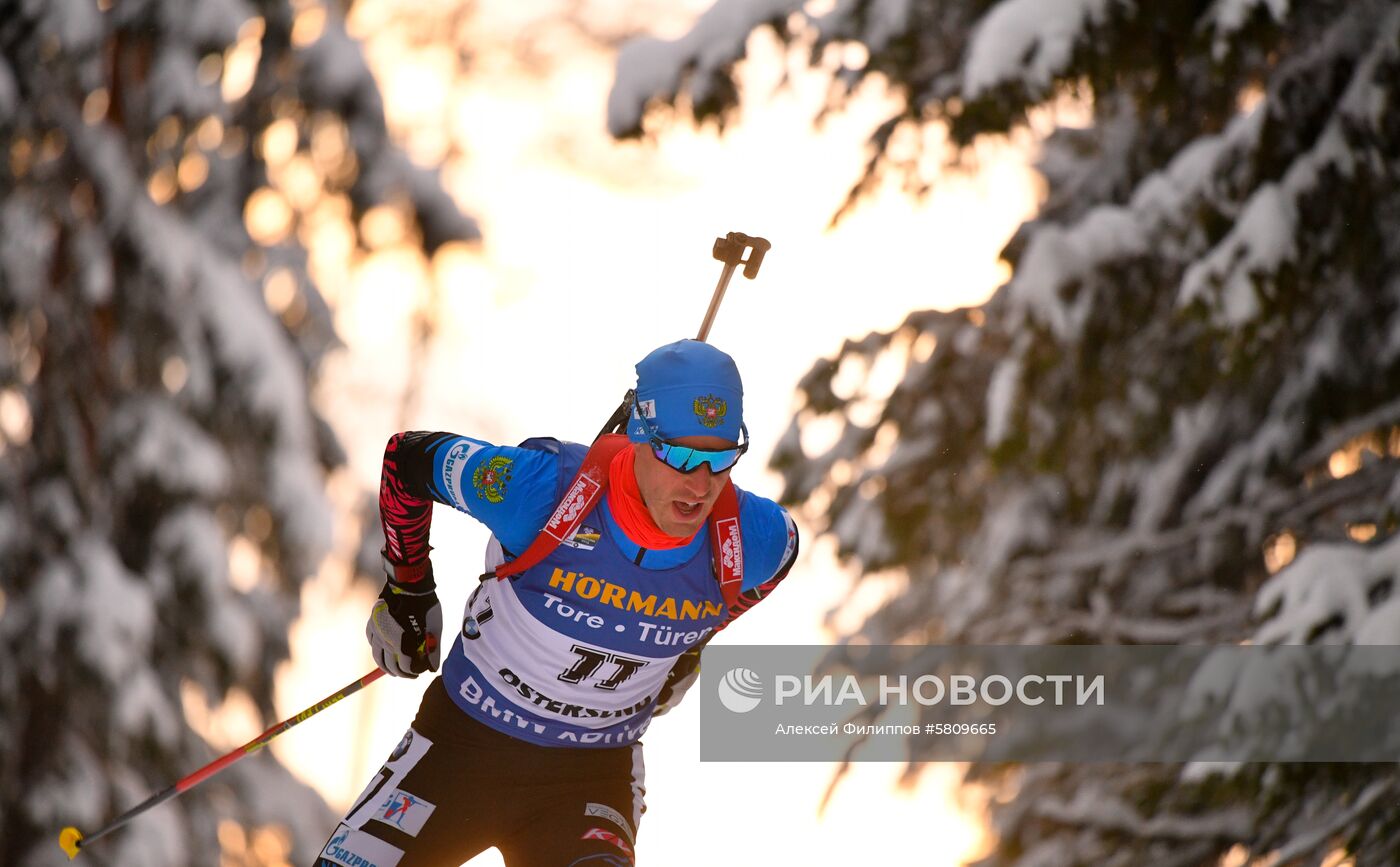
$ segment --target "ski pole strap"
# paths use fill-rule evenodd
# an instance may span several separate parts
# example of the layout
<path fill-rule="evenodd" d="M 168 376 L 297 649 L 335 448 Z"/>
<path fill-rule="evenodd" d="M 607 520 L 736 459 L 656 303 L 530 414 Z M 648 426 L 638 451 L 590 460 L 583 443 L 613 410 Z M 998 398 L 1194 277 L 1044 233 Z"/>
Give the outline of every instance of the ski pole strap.
<path fill-rule="evenodd" d="M 743 579 L 743 551 L 737 497 L 733 484 L 727 480 L 708 518 L 710 534 L 710 544 L 714 565 L 727 610 L 732 612 L 736 601 L 742 589 Z"/>
<path fill-rule="evenodd" d="M 581 466 L 555 510 L 527 549 L 518 557 L 483 575 L 483 579 L 493 576 L 499 580 L 517 575 L 539 564 L 563 542 L 576 532 L 584 519 L 598 503 L 607 486 L 610 462 L 617 453 L 631 444 L 623 434 L 606 434 L 599 437 L 590 448 Z"/>

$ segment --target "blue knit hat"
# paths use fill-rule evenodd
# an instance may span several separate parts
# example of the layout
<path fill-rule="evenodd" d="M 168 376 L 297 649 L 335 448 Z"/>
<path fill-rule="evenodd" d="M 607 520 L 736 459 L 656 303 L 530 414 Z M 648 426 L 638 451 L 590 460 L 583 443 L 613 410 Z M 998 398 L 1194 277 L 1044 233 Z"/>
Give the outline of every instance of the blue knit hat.
<path fill-rule="evenodd" d="M 720 437 L 735 442 L 739 442 L 743 410 L 743 389 L 737 365 L 728 354 L 704 342 L 685 339 L 661 347 L 653 351 L 637 364 L 637 401 L 648 422 L 666 439 L 703 435 Z M 647 427 L 633 409 L 628 426 L 628 438 L 635 442 L 647 442 Z"/>

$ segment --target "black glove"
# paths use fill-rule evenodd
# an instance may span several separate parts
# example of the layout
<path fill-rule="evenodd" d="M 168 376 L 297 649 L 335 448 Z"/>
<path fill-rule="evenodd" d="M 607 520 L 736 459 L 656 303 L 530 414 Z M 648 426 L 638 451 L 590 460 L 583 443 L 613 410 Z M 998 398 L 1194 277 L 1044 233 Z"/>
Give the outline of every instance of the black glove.
<path fill-rule="evenodd" d="M 441 608 L 436 594 L 431 561 L 425 560 L 415 565 L 395 564 L 385 556 L 386 583 L 372 610 L 365 632 L 376 663 L 386 674 L 412 678 L 425 671 L 436 671 L 439 667 L 442 624 Z"/>

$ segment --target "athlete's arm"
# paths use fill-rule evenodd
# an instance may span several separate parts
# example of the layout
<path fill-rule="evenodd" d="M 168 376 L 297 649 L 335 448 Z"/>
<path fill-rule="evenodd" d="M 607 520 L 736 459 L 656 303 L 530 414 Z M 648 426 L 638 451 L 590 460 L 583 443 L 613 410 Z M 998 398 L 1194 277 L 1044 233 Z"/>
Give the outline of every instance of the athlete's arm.
<path fill-rule="evenodd" d="M 747 570 L 743 589 L 730 609 L 726 620 L 712 633 L 680 656 L 673 665 L 658 699 L 655 715 L 660 715 L 675 707 L 698 678 L 703 647 L 722 629 L 740 615 L 769 595 L 786 577 L 797 557 L 799 545 L 796 527 L 787 511 L 771 501 L 743 493 L 740 512 L 744 536 L 744 556 L 752 571 Z"/>
<path fill-rule="evenodd" d="M 701 658 L 701 651 L 715 633 L 712 633 L 682 654 L 677 659 L 668 673 L 666 681 L 659 694 L 654 715 L 660 716 L 679 704 L 684 695 L 698 678 Z"/>
<path fill-rule="evenodd" d="M 412 564 L 423 562 L 428 555 L 433 502 L 439 502 L 469 514 L 487 526 L 507 549 L 518 552 L 527 547 L 554 508 L 558 475 L 558 455 L 536 449 L 500 446 L 452 433 L 412 431 L 393 434 L 386 447 L 381 474 L 380 510 L 388 557 L 395 563 Z"/>
<path fill-rule="evenodd" d="M 766 597 L 784 580 L 797 558 L 799 550 L 798 530 L 788 511 L 772 501 L 746 492 L 740 492 L 740 515 L 744 544 L 745 573 L 741 590 L 719 630 L 726 626 Z"/>

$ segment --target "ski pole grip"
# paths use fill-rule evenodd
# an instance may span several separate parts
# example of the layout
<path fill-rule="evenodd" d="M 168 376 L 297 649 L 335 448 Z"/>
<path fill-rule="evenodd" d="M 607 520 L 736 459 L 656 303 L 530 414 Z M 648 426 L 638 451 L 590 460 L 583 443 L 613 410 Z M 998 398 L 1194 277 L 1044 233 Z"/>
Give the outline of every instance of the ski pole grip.
<path fill-rule="evenodd" d="M 758 272 L 765 254 L 771 247 L 770 241 L 759 237 L 753 237 L 737 232 L 731 232 L 724 238 L 716 238 L 713 249 L 713 257 L 729 265 L 744 264 L 744 276 L 749 279 L 755 278 Z M 750 251 L 748 258 L 744 260 L 743 255 L 746 249 Z"/>
<path fill-rule="evenodd" d="M 762 238 L 739 235 L 740 240 L 751 248 L 750 254 L 745 262 L 744 275 L 747 279 L 755 279 L 765 254 L 771 247 L 770 242 Z"/>
<path fill-rule="evenodd" d="M 743 247 L 734 240 L 736 233 L 731 233 L 726 237 L 715 239 L 712 252 L 713 258 L 727 264 L 738 264 L 742 257 Z"/>

